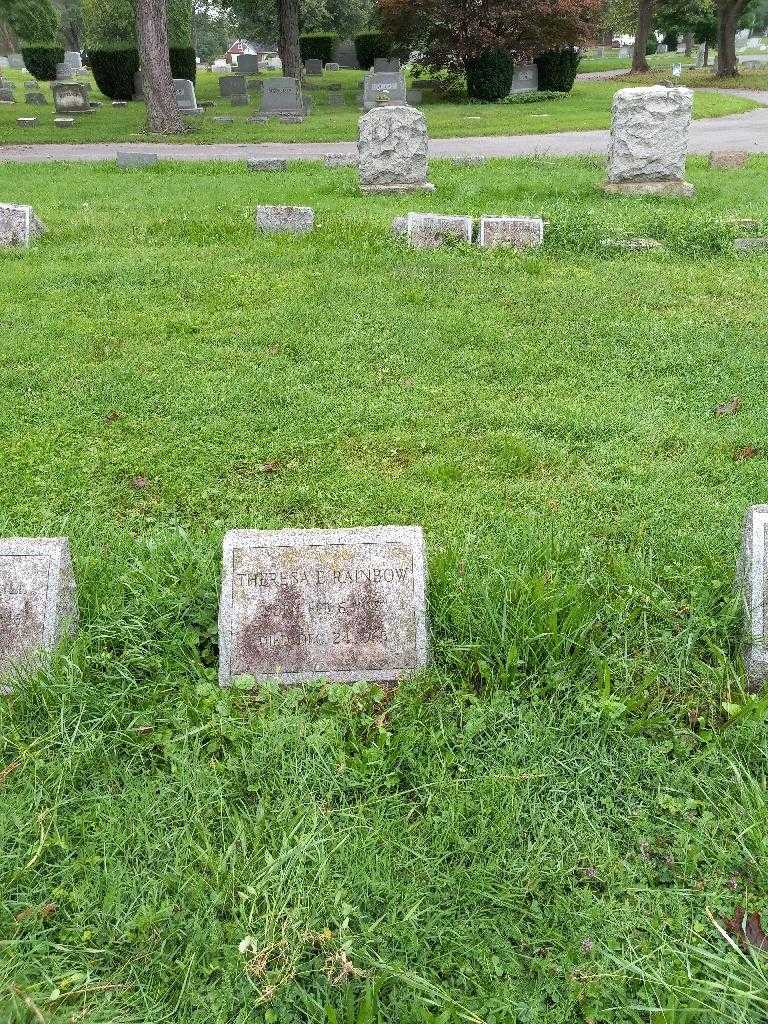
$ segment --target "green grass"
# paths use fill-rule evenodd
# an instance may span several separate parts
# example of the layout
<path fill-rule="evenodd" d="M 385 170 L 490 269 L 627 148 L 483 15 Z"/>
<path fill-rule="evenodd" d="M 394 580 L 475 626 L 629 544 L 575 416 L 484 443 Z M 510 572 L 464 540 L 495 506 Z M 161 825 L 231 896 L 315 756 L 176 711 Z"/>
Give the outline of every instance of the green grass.
<path fill-rule="evenodd" d="M 431 137 L 490 136 L 604 128 L 609 127 L 612 96 L 621 84 L 613 82 L 578 83 L 572 93 L 557 103 L 515 105 L 426 102 L 423 108 Z M 247 123 L 247 118 L 257 112 L 258 100 L 249 108 L 235 107 L 218 96 L 218 76 L 201 71 L 197 91 L 198 101 L 213 100 L 216 106 L 204 113 L 202 122 L 194 125 L 184 141 L 197 143 L 234 142 L 329 142 L 356 139 L 360 113 L 355 97 L 362 75 L 358 72 L 326 73 L 322 81 L 339 81 L 343 86 L 347 100 L 346 108 L 330 108 L 327 103 L 327 91 L 322 88 L 312 91 L 314 106 L 312 114 L 302 125 L 284 125 L 275 120 L 262 125 Z M 0 106 L 0 143 L 69 142 L 159 142 L 178 141 L 178 137 L 158 137 L 146 132 L 146 112 L 143 104 L 130 103 L 128 107 L 115 109 L 105 100 L 105 106 L 92 114 L 79 117 L 74 127 L 64 130 L 55 127 L 53 106 L 35 107 L 22 103 Z M 752 110 L 755 104 L 739 98 L 702 93 L 696 97 L 694 117 L 713 117 Z M 32 129 L 19 129 L 15 120 L 21 116 L 37 116 L 38 124 Z M 216 125 L 212 118 L 219 115 L 233 116 L 236 122 L 229 125 Z M 17 95 L 24 97 L 20 87 Z"/>
<path fill-rule="evenodd" d="M 166 165 L 124 174 L 111 165 L 4 167 L 4 197 L 34 204 L 50 232 L 27 252 L 0 255 L 3 339 L 0 366 L 0 535 L 69 535 L 73 547 L 83 623 L 78 639 L 43 673 L 0 701 L 0 1020 L 9 1024 L 239 1024 L 373 1020 L 395 1024 L 481 1020 L 489 1024 L 690 1021 L 686 1007 L 721 1007 L 695 1020 L 762 1021 L 761 966 L 730 951 L 708 915 L 768 909 L 765 702 L 743 692 L 734 574 L 741 518 L 748 503 L 766 500 L 766 258 L 733 255 L 731 216 L 768 221 L 768 159 L 754 157 L 742 172 L 708 171 L 702 158 L 688 162 L 696 200 L 624 200 L 598 191 L 599 161 L 499 160 L 482 167 L 432 166 L 435 195 L 386 199 L 358 195 L 353 172 L 300 164 L 283 174 L 249 175 L 241 165 Z M 415 523 L 427 532 L 434 667 L 389 698 L 368 687 L 220 692 L 215 684 L 217 588 L 221 537 L 227 528 Z M 543 214 L 549 223 L 544 249 L 528 255 L 463 247 L 412 253 L 389 237 L 390 218 L 413 207 L 451 212 Z M 305 238 L 257 237 L 252 220 L 257 202 L 313 204 L 319 227 Z M 606 254 L 602 237 L 657 236 L 664 253 Z M 738 394 L 739 415 L 714 419 L 713 406 Z"/>

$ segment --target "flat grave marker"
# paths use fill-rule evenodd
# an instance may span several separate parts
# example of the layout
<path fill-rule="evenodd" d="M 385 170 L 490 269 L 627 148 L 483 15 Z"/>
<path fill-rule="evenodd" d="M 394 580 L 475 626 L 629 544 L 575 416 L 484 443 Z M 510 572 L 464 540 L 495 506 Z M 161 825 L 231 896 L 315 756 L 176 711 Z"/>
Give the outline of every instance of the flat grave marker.
<path fill-rule="evenodd" d="M 332 530 L 229 531 L 224 540 L 223 580 L 219 622 L 220 654 L 220 683 L 227 686 L 236 677 L 249 676 L 259 680 L 279 679 L 283 683 L 299 683 L 320 678 L 338 682 L 369 681 L 396 682 L 426 666 L 428 658 L 426 611 L 426 565 L 423 535 L 419 527 L 389 526 Z"/>

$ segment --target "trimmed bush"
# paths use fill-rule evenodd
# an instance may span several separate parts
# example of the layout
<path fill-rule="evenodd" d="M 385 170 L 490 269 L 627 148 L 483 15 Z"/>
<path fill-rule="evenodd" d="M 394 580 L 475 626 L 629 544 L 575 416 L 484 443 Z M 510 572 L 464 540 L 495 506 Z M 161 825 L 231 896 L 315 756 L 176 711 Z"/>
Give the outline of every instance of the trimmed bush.
<path fill-rule="evenodd" d="M 391 43 L 382 32 L 365 32 L 356 35 L 354 40 L 357 59 L 361 68 L 367 71 L 372 67 L 376 58 L 389 58 L 391 50 Z"/>
<path fill-rule="evenodd" d="M 311 59 L 319 59 L 325 64 L 333 61 L 338 41 L 338 36 L 332 33 L 315 33 L 301 34 L 299 42 L 302 62 Z"/>
<path fill-rule="evenodd" d="M 504 98 L 509 94 L 513 79 L 514 68 L 511 56 L 500 48 L 485 50 L 479 57 L 467 61 L 466 66 L 467 90 L 468 96 L 473 99 L 488 102 L 495 102 Z"/>
<path fill-rule="evenodd" d="M 519 105 L 546 102 L 564 99 L 567 95 L 567 93 L 560 92 L 538 91 L 516 93 L 508 96 L 502 101 L 506 104 L 511 105 Z"/>
<path fill-rule="evenodd" d="M 131 48 L 102 50 L 93 49 L 89 50 L 92 71 L 99 90 L 111 100 L 131 100 L 134 92 L 133 76 L 139 68 L 139 59 L 138 50 Z"/>
<path fill-rule="evenodd" d="M 670 53 L 673 53 L 677 51 L 678 41 L 678 34 L 673 32 L 669 32 L 664 35 L 663 41 L 667 46 Z"/>
<path fill-rule="evenodd" d="M 564 49 L 545 52 L 534 59 L 538 70 L 538 89 L 542 91 L 555 92 L 568 92 L 572 90 L 581 56 L 576 48 L 570 47 Z"/>
<path fill-rule="evenodd" d="M 57 46 L 43 46 L 22 45 L 21 50 L 25 66 L 32 76 L 39 81 L 54 81 L 56 77 L 56 64 L 64 62 L 64 48 Z"/>
<path fill-rule="evenodd" d="M 194 83 L 196 80 L 196 73 L 197 67 L 195 50 L 189 46 L 182 48 L 171 48 L 169 51 L 170 62 L 172 77 L 176 79 L 186 79 Z"/>
<path fill-rule="evenodd" d="M 654 37 L 653 39 L 649 39 L 646 45 L 646 55 L 653 55 L 657 53 L 658 43 Z"/>

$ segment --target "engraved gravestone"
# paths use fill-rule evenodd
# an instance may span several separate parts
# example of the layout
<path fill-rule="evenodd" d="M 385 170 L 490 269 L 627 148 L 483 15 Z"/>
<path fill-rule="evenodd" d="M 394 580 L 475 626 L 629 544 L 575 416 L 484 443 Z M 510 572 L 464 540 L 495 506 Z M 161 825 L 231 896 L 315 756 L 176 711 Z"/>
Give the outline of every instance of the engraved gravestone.
<path fill-rule="evenodd" d="M 378 193 L 420 191 L 434 191 L 434 186 L 427 181 L 428 163 L 428 136 L 425 118 L 417 109 L 406 106 L 382 106 L 368 112 L 360 119 L 358 146 L 360 187 L 363 192 Z"/>
<path fill-rule="evenodd" d="M 25 65 L 22 54 L 13 53 L 8 55 L 8 68 L 15 70 L 24 70 Z"/>
<path fill-rule="evenodd" d="M 223 76 L 218 79 L 220 97 L 224 98 L 229 98 L 237 96 L 245 96 L 247 99 L 247 80 L 244 76 L 233 75 L 229 76 Z"/>
<path fill-rule="evenodd" d="M 259 74 L 259 58 L 258 54 L 240 54 L 237 59 L 236 72 L 242 75 Z"/>
<path fill-rule="evenodd" d="M 83 113 L 91 112 L 88 91 L 83 84 L 57 82 L 52 85 L 52 90 L 55 108 L 55 112 L 64 114 Z"/>
<path fill-rule="evenodd" d="M 421 528 L 389 526 L 332 530 L 231 531 L 225 536 L 222 594 L 219 620 L 220 682 L 224 686 L 239 675 L 295 683 L 321 678 L 339 682 L 366 681 L 394 682 L 426 666 L 428 654 L 425 589 L 426 577 L 424 541 Z"/>
<path fill-rule="evenodd" d="M 273 77 L 265 80 L 263 86 L 261 108 L 262 113 L 303 113 L 303 108 L 300 88 L 297 79 L 289 77 Z"/>
<path fill-rule="evenodd" d="M 404 76 L 398 72 L 385 72 L 366 75 L 363 84 L 363 107 L 366 112 L 371 110 L 384 101 L 393 104 L 405 104 L 407 100 L 407 94 Z"/>
<path fill-rule="evenodd" d="M 538 66 L 534 63 L 527 64 L 523 63 L 514 65 L 513 73 L 513 77 L 510 89 L 510 95 L 520 93 L 536 91 L 538 88 Z"/>
<path fill-rule="evenodd" d="M 319 59 L 310 58 L 305 61 L 305 72 L 307 76 L 314 77 L 322 76 L 323 72 L 323 62 Z"/>
<path fill-rule="evenodd" d="M 65 633 L 75 630 L 77 619 L 77 607 L 67 538 L 11 538 L 0 540 L 0 676 L 34 661 L 42 652 L 52 650 Z"/>

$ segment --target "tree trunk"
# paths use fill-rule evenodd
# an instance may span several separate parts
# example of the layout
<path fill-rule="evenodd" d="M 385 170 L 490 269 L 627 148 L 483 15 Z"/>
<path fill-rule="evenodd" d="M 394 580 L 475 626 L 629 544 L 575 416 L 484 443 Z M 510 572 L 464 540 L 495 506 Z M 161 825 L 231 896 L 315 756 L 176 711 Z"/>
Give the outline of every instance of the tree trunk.
<path fill-rule="evenodd" d="M 183 133 L 187 130 L 176 101 L 171 72 L 169 56 L 167 22 L 167 0 L 136 0 L 136 25 L 144 94 L 147 106 L 149 130 L 165 134 Z"/>
<path fill-rule="evenodd" d="M 301 60 L 299 44 L 299 24 L 297 0 L 277 0 L 277 9 L 279 33 L 279 42 L 278 47 L 284 76 L 288 77 L 301 78 Z"/>
<path fill-rule="evenodd" d="M 632 74 L 643 74 L 651 71 L 647 61 L 646 50 L 652 26 L 655 0 L 640 0 L 639 4 L 632 65 Z"/>
<path fill-rule="evenodd" d="M 717 0 L 718 24 L 718 38 L 717 77 L 731 77 L 739 74 L 735 40 L 736 26 L 745 5 L 745 0 Z"/>

